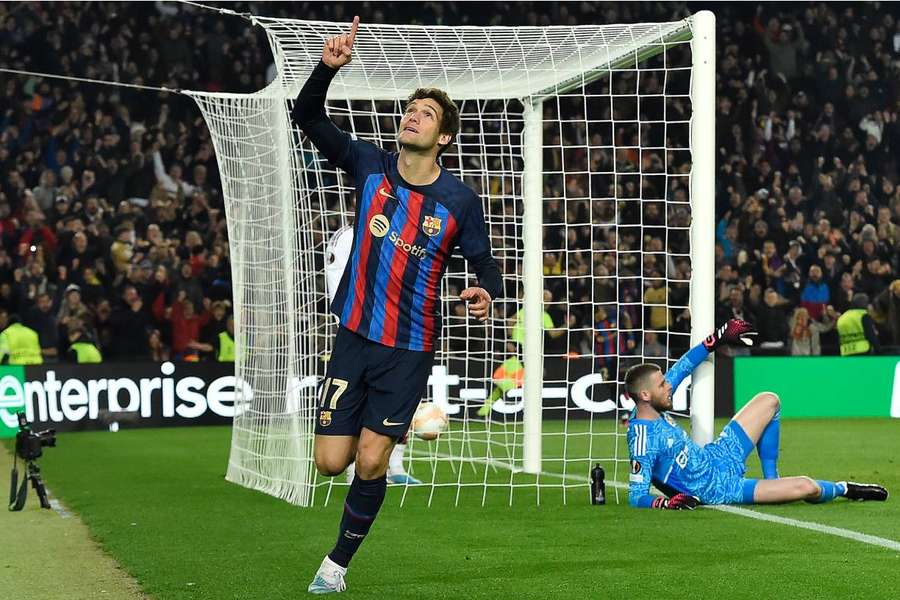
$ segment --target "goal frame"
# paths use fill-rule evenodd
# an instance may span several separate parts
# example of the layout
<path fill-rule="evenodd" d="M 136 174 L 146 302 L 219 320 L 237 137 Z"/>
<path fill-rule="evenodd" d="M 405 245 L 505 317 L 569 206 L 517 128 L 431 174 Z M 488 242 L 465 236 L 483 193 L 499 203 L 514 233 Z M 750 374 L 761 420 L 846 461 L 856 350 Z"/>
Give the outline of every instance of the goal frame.
<path fill-rule="evenodd" d="M 404 99 L 414 87 L 441 86 L 456 100 L 518 100 L 523 106 L 522 180 L 523 238 L 528 241 L 523 245 L 523 349 L 524 367 L 522 464 L 516 467 L 527 473 L 539 474 L 542 466 L 543 374 L 543 245 L 543 103 L 547 99 L 569 92 L 608 75 L 613 70 L 643 61 L 665 51 L 668 44 L 690 41 L 692 50 L 690 140 L 691 166 L 689 181 L 691 211 L 690 238 L 692 275 L 690 282 L 691 344 L 699 344 L 714 326 L 714 254 L 715 232 L 714 199 L 715 155 L 715 16 L 709 11 L 701 11 L 679 22 L 653 24 L 638 36 L 630 26 L 611 26 L 599 32 L 577 27 L 522 28 L 508 27 L 428 27 L 427 36 L 458 36 L 476 41 L 496 35 L 498 44 L 530 34 L 541 36 L 546 44 L 552 36 L 568 30 L 574 43 L 590 40 L 590 51 L 575 45 L 577 60 L 555 64 L 552 52 L 533 70 L 501 69 L 499 62 L 482 70 L 436 69 L 432 63 L 411 75 L 376 70 L 363 84 L 339 71 L 329 90 L 329 101 Z M 273 142 L 279 147 L 291 148 L 291 127 L 286 106 L 296 95 L 319 58 L 311 43 L 284 47 L 273 29 L 279 20 L 252 16 L 252 22 L 265 28 L 275 58 L 278 75 L 270 85 L 252 95 L 187 91 L 208 118 L 209 107 L 216 99 L 229 99 L 259 106 L 259 113 L 269 113 L 274 127 Z M 714 412 L 714 367 L 711 359 L 694 370 L 691 387 L 692 438 L 701 445 L 712 441 Z M 297 156 L 282 152 L 275 164 L 278 182 L 264 190 L 286 216 L 293 210 L 292 172 L 302 168 Z M 299 350 L 291 344 L 286 358 L 288 389 L 287 411 L 300 408 L 317 384 L 314 375 L 293 372 Z M 249 483 L 243 474 L 233 474 L 229 464 L 229 479 L 303 505 L 311 505 L 314 493 L 285 491 L 283 487 Z M 360 35 L 350 71 L 361 62 L 385 60 L 382 49 Z M 312 423 L 293 424 L 291 435 L 299 439 L 290 451 L 310 458 Z M 333 36 L 337 23 L 308 22 L 308 41 Z M 285 249 L 312 243 L 308 231 L 293 241 L 286 226 L 281 233 Z M 286 294 L 287 325 L 292 332 L 297 326 L 293 294 Z M 239 301 L 236 305 L 236 340 L 246 339 Z M 289 258 L 287 251 L 283 258 L 287 287 L 295 287 Z M 240 286 L 244 275 L 233 261 L 233 281 Z M 238 198 L 247 189 L 239 187 L 225 191 Z M 238 347 L 237 376 L 245 358 Z M 236 226 L 229 222 L 229 237 L 238 238 Z M 406 26 L 371 25 L 374 29 Z M 606 45 L 600 50 L 596 45 L 598 39 Z"/>

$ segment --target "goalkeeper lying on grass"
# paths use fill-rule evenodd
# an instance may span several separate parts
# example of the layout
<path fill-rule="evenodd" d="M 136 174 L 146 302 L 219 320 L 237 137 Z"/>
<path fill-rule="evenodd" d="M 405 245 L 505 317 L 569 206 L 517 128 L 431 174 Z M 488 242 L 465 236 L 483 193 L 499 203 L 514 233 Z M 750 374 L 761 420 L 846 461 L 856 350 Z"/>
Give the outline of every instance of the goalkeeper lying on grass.
<path fill-rule="evenodd" d="M 753 504 L 780 503 L 801 500 L 813 503 L 829 502 L 840 495 L 853 500 L 887 500 L 888 492 L 880 485 L 816 480 L 808 477 L 779 477 L 776 464 L 780 438 L 779 397 L 771 392 L 759 393 L 730 421 L 716 441 L 700 448 L 667 413 L 672 407 L 672 394 L 681 382 L 712 352 L 723 343 L 752 345 L 753 330 L 749 323 L 732 318 L 703 342 L 690 350 L 664 375 L 655 364 L 643 364 L 630 368 L 625 378 L 627 392 L 636 404 L 636 417 L 630 420 L 627 435 L 631 464 L 629 503 L 635 507 L 673 509 L 693 509 L 699 504 Z M 744 478 L 745 462 L 755 445 L 758 451 L 764 475 L 762 480 Z M 655 497 L 648 492 L 651 482 L 669 497 Z"/>

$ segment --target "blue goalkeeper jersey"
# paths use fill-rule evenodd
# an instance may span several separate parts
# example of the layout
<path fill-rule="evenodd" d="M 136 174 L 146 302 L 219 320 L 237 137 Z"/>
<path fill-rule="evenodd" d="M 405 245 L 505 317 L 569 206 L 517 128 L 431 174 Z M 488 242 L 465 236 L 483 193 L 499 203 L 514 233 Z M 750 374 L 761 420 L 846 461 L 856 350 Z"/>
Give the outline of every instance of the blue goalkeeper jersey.
<path fill-rule="evenodd" d="M 658 482 L 675 490 L 702 498 L 707 497 L 710 487 L 717 485 L 718 462 L 716 453 L 707 447 L 699 447 L 668 413 L 664 413 L 657 420 L 631 419 L 626 433 L 631 462 L 631 470 L 629 478 L 629 504 L 635 507 L 649 507 L 655 497 L 648 492 L 652 482 Z M 703 345 L 699 344 L 682 356 L 665 375 L 674 392 L 681 383 L 709 354 Z"/>

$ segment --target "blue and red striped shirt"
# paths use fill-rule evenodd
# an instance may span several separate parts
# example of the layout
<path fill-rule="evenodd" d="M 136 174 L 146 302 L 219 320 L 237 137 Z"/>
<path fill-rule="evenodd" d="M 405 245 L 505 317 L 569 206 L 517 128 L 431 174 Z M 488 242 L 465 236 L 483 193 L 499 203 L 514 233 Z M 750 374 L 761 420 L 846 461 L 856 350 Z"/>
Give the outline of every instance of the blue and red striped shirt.
<path fill-rule="evenodd" d="M 349 259 L 331 307 L 344 327 L 383 345 L 419 351 L 433 351 L 440 331 L 440 284 L 453 251 L 459 247 L 464 258 L 471 259 L 491 252 L 481 200 L 470 188 L 443 168 L 435 183 L 423 186 L 412 185 L 402 180 L 397 167 L 398 154 L 387 152 L 368 142 L 357 140 L 351 142 L 347 154 L 336 164 L 356 179 L 357 199 L 353 243 Z"/>

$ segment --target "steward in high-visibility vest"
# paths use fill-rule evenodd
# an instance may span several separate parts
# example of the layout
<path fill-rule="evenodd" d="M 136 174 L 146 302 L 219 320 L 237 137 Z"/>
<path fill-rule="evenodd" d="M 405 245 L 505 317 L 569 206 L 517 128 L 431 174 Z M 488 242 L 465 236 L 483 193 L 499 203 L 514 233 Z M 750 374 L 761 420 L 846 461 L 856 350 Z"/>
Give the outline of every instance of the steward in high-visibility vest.
<path fill-rule="evenodd" d="M 93 341 L 83 330 L 78 329 L 69 333 L 69 339 L 70 343 L 69 350 L 69 359 L 79 364 L 94 364 L 103 362 L 102 354 Z"/>
<path fill-rule="evenodd" d="M 852 308 L 844 312 L 837 321 L 836 326 L 840 340 L 840 352 L 841 356 L 871 354 L 877 345 L 877 337 L 874 333 L 874 326 L 867 312 L 868 296 L 864 294 L 856 294 L 853 298 L 851 304 Z"/>
<path fill-rule="evenodd" d="M 867 311 L 863 309 L 851 309 L 842 313 L 837 322 L 837 328 L 840 340 L 840 352 L 842 356 L 865 354 L 869 353 L 871 346 L 866 337 L 862 321 L 863 317 L 867 315 Z"/>
<path fill-rule="evenodd" d="M 221 331 L 217 337 L 218 350 L 216 356 L 216 360 L 220 362 L 235 362 L 235 343 L 228 331 Z"/>
<path fill-rule="evenodd" d="M 42 364 L 43 360 L 38 333 L 20 322 L 18 316 L 10 316 L 10 324 L 0 335 L 0 362 L 12 365 L 31 365 Z"/>
<path fill-rule="evenodd" d="M 233 336 L 234 332 L 234 325 L 233 316 L 229 316 L 226 321 L 226 329 L 218 334 L 216 341 L 217 348 L 216 353 L 216 360 L 219 362 L 235 362 L 235 344 Z"/>

